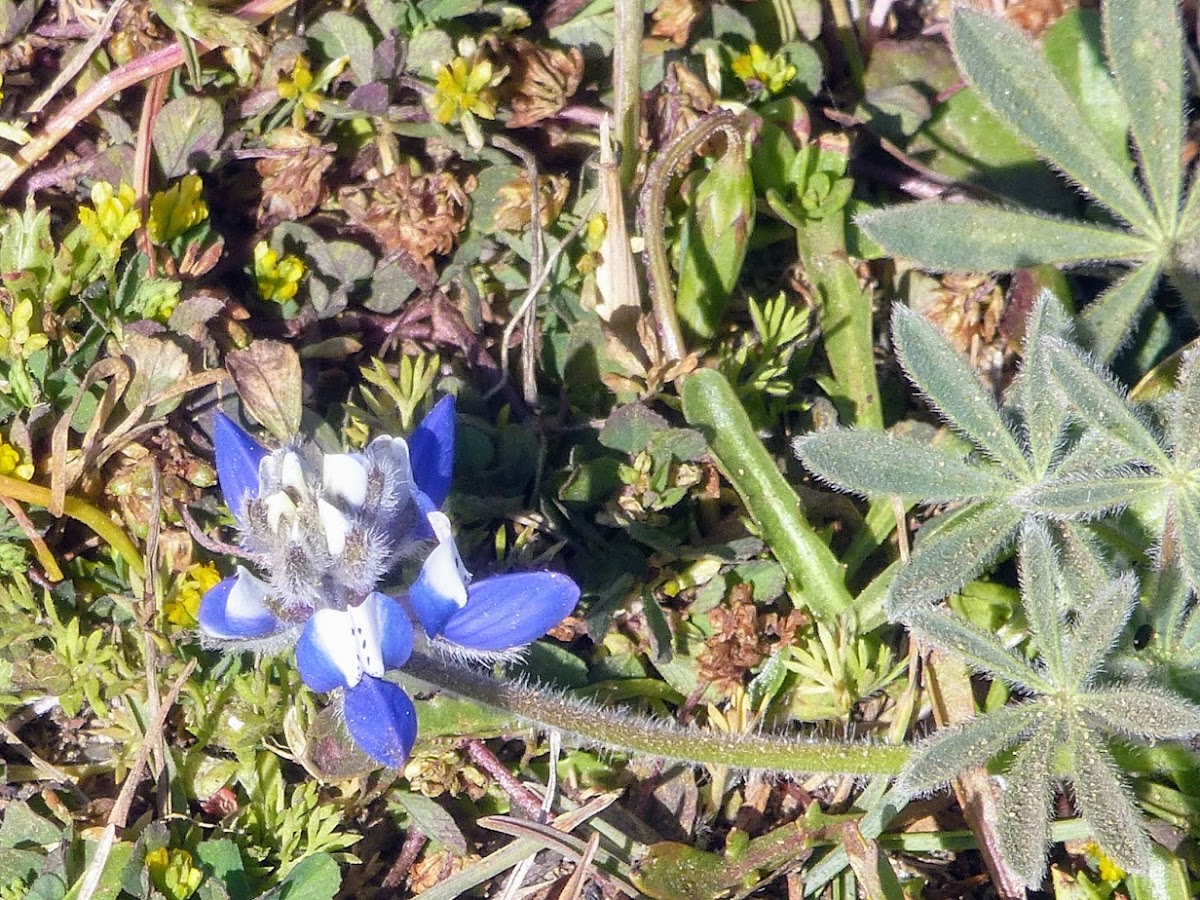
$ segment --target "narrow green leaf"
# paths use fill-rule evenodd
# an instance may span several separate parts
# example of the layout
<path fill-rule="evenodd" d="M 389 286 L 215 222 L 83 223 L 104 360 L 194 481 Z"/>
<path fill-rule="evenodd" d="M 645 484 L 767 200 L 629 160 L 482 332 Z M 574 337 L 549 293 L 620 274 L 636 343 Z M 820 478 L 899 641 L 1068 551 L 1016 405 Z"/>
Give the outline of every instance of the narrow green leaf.
<path fill-rule="evenodd" d="M 1055 549 L 1048 529 L 1042 523 L 1026 521 L 1021 529 L 1020 542 L 1020 576 L 1022 600 L 1034 642 L 1052 681 L 1061 682 L 1065 680 L 1065 669 L 1062 646 L 1063 611 L 1058 599 L 1058 588 L 1056 574 L 1058 567 Z"/>
<path fill-rule="evenodd" d="M 954 8 L 951 21 L 951 43 L 961 68 L 999 118 L 1021 135 L 1036 151 L 1068 175 L 1104 206 L 1142 232 L 1152 233 L 1157 229 L 1152 212 L 1131 176 L 1106 150 L 1102 141 L 1038 49 L 1012 22 L 962 6 Z"/>
<path fill-rule="evenodd" d="M 704 433 L 722 470 L 737 490 L 771 550 L 816 614 L 822 618 L 835 617 L 853 605 L 853 599 L 844 582 L 839 561 L 805 517 L 798 497 L 760 441 L 749 418 L 728 381 L 714 369 L 702 369 L 688 377 L 683 388 L 683 409 L 688 422 Z"/>
<path fill-rule="evenodd" d="M 992 468 L 970 464 L 952 451 L 924 443 L 899 439 L 877 431 L 838 429 L 796 438 L 793 446 L 800 459 L 822 479 L 842 488 L 866 495 L 896 494 L 919 499 L 926 503 L 943 503 L 982 497 L 1004 497 L 1017 486 Z"/>
<path fill-rule="evenodd" d="M 1027 887 L 1039 887 L 1044 877 L 1047 853 L 1051 840 L 1052 803 L 1054 794 L 1050 765 L 1052 750 L 1058 743 L 1059 727 L 1056 721 L 1037 730 L 1017 752 L 1006 772 L 1007 788 L 1000 794 L 996 832 L 1005 859 Z"/>
<path fill-rule="evenodd" d="M 1183 355 L 1179 371 L 1177 389 L 1171 397 L 1171 412 L 1167 419 L 1167 441 L 1173 452 L 1173 457 L 1181 470 L 1189 470 L 1200 468 L 1200 353 L 1194 350 Z"/>
<path fill-rule="evenodd" d="M 888 591 L 885 604 L 890 619 L 902 619 L 911 611 L 940 600 L 977 576 L 1011 544 L 1022 513 L 1009 503 L 986 501 L 966 508 L 939 522 L 934 533 L 927 538 L 922 534 L 910 562 L 900 568 Z"/>
<path fill-rule="evenodd" d="M 1152 846 L 1152 855 L 1145 873 L 1128 875 L 1125 882 L 1130 892 L 1130 900 L 1194 900 L 1186 861 L 1155 842 Z"/>
<path fill-rule="evenodd" d="M 1145 263 L 1134 267 L 1086 308 L 1079 319 L 1081 344 L 1089 349 L 1102 361 L 1107 362 L 1113 358 L 1132 332 L 1145 302 L 1162 274 L 1162 264 L 1157 260 L 1149 260 Z"/>
<path fill-rule="evenodd" d="M 1083 726 L 1072 729 L 1071 741 L 1075 759 L 1074 792 L 1082 817 L 1091 825 L 1096 838 L 1107 855 L 1128 871 L 1143 871 L 1148 863 L 1150 847 L 1143 820 L 1128 786 L 1120 776 L 1115 762 L 1098 735 Z"/>
<path fill-rule="evenodd" d="M 1084 359 L 1074 347 L 1058 340 L 1050 340 L 1046 346 L 1055 378 L 1067 400 L 1078 412 L 1079 421 L 1086 426 L 1102 430 L 1134 452 L 1141 460 L 1163 472 L 1169 472 L 1173 467 L 1171 461 L 1161 447 L 1156 437 L 1142 420 L 1130 407 L 1125 398 L 1125 392 L 1108 373 Z"/>
<path fill-rule="evenodd" d="M 1043 291 L 1028 319 L 1019 374 L 1010 395 L 1021 414 L 1026 430 L 1026 436 L 1034 473 L 1043 477 L 1048 470 L 1055 453 L 1061 444 L 1062 432 L 1067 416 L 1064 406 L 1056 396 L 1045 388 L 1050 378 L 1050 371 L 1041 342 L 1043 338 L 1063 336 L 1069 327 L 1069 319 L 1060 301 L 1048 291 Z"/>
<path fill-rule="evenodd" d="M 1101 585 L 1096 589 L 1093 599 L 1081 607 L 1077 620 L 1068 637 L 1066 662 L 1073 684 L 1080 688 L 1088 687 L 1102 667 L 1103 663 L 1123 631 L 1137 601 L 1137 583 L 1132 573 L 1128 573 Z"/>
<path fill-rule="evenodd" d="M 1172 0 L 1108 0 L 1102 7 L 1106 48 L 1114 78 L 1130 114 L 1133 138 L 1140 158 L 1140 170 L 1166 235 L 1174 235 L 1182 196 L 1182 145 L 1185 121 L 1183 103 L 1185 67 L 1177 4 Z"/>
<path fill-rule="evenodd" d="M 1174 535 L 1180 556 L 1180 561 L 1190 583 L 1194 587 L 1200 585 L 1200 490 L 1179 490 L 1174 495 Z"/>
<path fill-rule="evenodd" d="M 966 272 L 1010 271 L 1042 264 L 1069 265 L 1101 260 L 1138 261 L 1154 254 L 1155 246 L 1146 239 L 1111 227 L 1060 219 L 1043 214 L 973 203 L 950 204 L 939 201 L 927 201 L 897 206 L 861 215 L 856 221 L 869 237 L 894 255 L 907 258 L 934 270 Z"/>
<path fill-rule="evenodd" d="M 968 364 L 950 345 L 931 323 L 907 307 L 896 305 L 893 309 L 893 339 L 898 357 L 915 385 L 946 418 L 950 425 L 968 437 L 987 454 L 1020 479 L 1030 475 L 1028 461 L 992 398 L 985 390 Z"/>
<path fill-rule="evenodd" d="M 1171 691 L 1154 684 L 1129 683 L 1116 687 L 1095 689 L 1084 693 L 1081 700 L 1081 713 L 1106 731 L 1128 737 L 1136 737 L 1146 741 L 1184 739 L 1200 732 L 1200 708 Z"/>
<path fill-rule="evenodd" d="M 1150 494 L 1160 492 L 1166 484 L 1164 478 L 1128 472 L 1118 472 L 1113 474 L 1077 475 L 1067 479 L 1044 482 L 1023 490 L 1013 499 L 1021 508 L 1048 517 L 1067 520 L 1097 517 L 1122 508 Z"/>
<path fill-rule="evenodd" d="M 1095 430 L 1088 430 L 1077 440 L 1053 466 L 1052 481 L 1066 481 L 1079 476 L 1090 476 L 1100 472 L 1110 472 L 1122 466 L 1128 467 L 1136 465 L 1141 459 L 1123 443 L 1119 442 L 1107 433 Z M 1056 390 L 1049 393 L 1061 402 L 1061 396 Z"/>
<path fill-rule="evenodd" d="M 996 635 L 972 624 L 954 614 L 926 609 L 907 615 L 906 622 L 912 632 L 959 657 L 975 671 L 992 675 L 1010 684 L 1022 687 L 1037 693 L 1052 693 L 1055 686 L 1031 668 L 1025 661 L 1008 650 Z"/>
<path fill-rule="evenodd" d="M 908 794 L 919 794 L 937 789 L 968 768 L 984 764 L 1014 744 L 1045 715 L 1045 707 L 1038 703 L 1023 703 L 1003 707 L 966 722 L 955 728 L 940 730 L 928 740 L 918 744 L 897 781 L 897 791 Z"/>

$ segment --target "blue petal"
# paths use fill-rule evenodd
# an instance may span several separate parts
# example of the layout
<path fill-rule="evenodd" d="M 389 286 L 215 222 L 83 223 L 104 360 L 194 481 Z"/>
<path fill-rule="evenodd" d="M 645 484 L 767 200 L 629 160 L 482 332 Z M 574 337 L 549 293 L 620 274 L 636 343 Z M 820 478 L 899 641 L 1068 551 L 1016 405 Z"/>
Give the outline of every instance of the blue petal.
<path fill-rule="evenodd" d="M 540 572 L 505 575 L 484 579 L 469 586 L 467 604 L 448 618 L 441 635 L 448 641 L 469 648 L 487 651 L 499 651 L 525 645 L 542 636 L 572 612 L 579 598 L 579 588 L 572 579 L 559 573 Z"/>
<path fill-rule="evenodd" d="M 254 640 L 268 637 L 284 629 L 285 625 L 276 618 L 266 604 L 268 586 L 240 566 L 237 575 L 223 580 L 212 588 L 202 597 L 198 614 L 199 627 L 208 636 L 224 640 Z"/>
<path fill-rule="evenodd" d="M 457 552 L 452 540 L 441 542 L 427 557 L 419 575 L 409 591 L 409 601 L 427 636 L 434 637 L 441 633 L 448 619 L 463 609 L 468 597 L 466 585 L 458 564 Z"/>
<path fill-rule="evenodd" d="M 359 683 L 363 675 L 355 647 L 350 618 L 344 610 L 321 609 L 312 615 L 305 626 L 295 648 L 297 667 L 303 681 L 313 690 L 322 693 Z"/>
<path fill-rule="evenodd" d="M 368 597 L 365 605 L 375 604 L 378 624 L 380 647 L 383 662 L 386 668 L 400 668 L 407 662 L 413 649 L 414 631 L 411 619 L 402 606 L 394 599 L 376 591 Z"/>
<path fill-rule="evenodd" d="M 399 686 L 391 682 L 369 676 L 345 692 L 344 709 L 345 721 L 351 736 L 362 750 L 380 764 L 394 768 L 402 767 L 409 756 L 417 735 L 417 717 L 413 702 Z"/>
<path fill-rule="evenodd" d="M 448 495 L 453 475 L 456 421 L 455 397 L 448 395 L 439 401 L 410 436 L 408 443 L 413 474 L 417 487 L 429 496 L 436 507 L 440 507 Z"/>
<path fill-rule="evenodd" d="M 248 434 L 220 411 L 214 415 L 214 441 L 218 478 L 227 505 L 240 524 L 242 520 L 243 503 L 247 496 L 256 497 L 259 491 L 259 465 L 262 459 L 268 455 L 267 450 L 260 445 Z"/>

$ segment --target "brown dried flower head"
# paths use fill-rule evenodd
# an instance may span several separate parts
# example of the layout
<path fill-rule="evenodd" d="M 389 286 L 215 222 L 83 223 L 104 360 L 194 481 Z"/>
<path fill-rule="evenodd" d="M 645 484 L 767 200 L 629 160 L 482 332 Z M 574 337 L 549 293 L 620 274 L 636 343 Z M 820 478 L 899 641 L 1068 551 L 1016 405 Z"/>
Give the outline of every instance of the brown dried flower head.
<path fill-rule="evenodd" d="M 332 163 L 331 154 L 322 147 L 319 139 L 299 129 L 284 127 L 269 133 L 266 137 L 266 144 L 274 151 L 282 151 L 284 155 L 256 160 L 255 167 L 262 180 L 262 198 L 257 212 L 260 227 L 269 228 L 281 221 L 295 221 L 312 212 L 322 198 L 322 176 Z"/>
<path fill-rule="evenodd" d="M 511 109 L 513 114 L 507 125 L 511 128 L 527 127 L 555 115 L 565 107 L 580 85 L 584 69 L 584 60 L 581 52 L 573 47 L 566 51 L 541 46 L 523 37 L 514 35 L 506 38 L 495 46 L 493 53 L 501 64 L 508 68 L 509 75 L 497 90 L 503 103 Z"/>
<path fill-rule="evenodd" d="M 469 193 L 476 181 L 470 176 L 463 182 L 448 172 L 414 175 L 408 168 L 400 168 L 391 175 L 378 179 L 365 195 L 360 191 L 344 190 L 338 195 L 343 209 L 352 222 L 366 229 L 379 243 L 385 253 L 403 250 L 432 270 L 434 254 L 449 254 L 467 222 L 470 208 Z"/>
<path fill-rule="evenodd" d="M 709 680 L 719 689 L 727 691 L 742 684 L 748 670 L 762 661 L 768 652 L 767 644 L 763 639 L 757 616 L 757 609 L 751 600 L 751 585 L 741 584 L 731 588 L 727 607 L 717 607 L 707 614 L 714 629 L 699 657 L 701 678 Z"/>
<path fill-rule="evenodd" d="M 652 13 L 651 36 L 670 39 L 676 46 L 683 46 L 688 42 L 691 30 L 703 10 L 703 4 L 698 0 L 661 0 Z"/>
<path fill-rule="evenodd" d="M 531 224 L 531 187 L 528 173 L 522 174 L 501 187 L 498 192 L 493 224 L 494 230 L 521 231 Z M 566 177 L 557 175 L 539 175 L 539 217 L 542 227 L 547 227 L 559 217 L 569 193 L 570 183 Z"/>

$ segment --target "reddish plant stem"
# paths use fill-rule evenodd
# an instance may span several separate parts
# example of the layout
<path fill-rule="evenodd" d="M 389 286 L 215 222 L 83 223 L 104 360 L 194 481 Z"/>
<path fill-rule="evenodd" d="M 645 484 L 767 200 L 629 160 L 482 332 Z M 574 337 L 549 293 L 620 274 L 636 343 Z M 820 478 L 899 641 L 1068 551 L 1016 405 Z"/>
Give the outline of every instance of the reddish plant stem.
<path fill-rule="evenodd" d="M 0 160 L 0 196 L 4 195 L 21 176 L 42 159 L 81 122 L 118 93 L 157 75 L 168 72 L 184 63 L 184 52 L 181 44 L 175 43 L 135 59 L 98 80 L 67 104 L 48 120 L 42 131 L 9 158 Z M 237 11 L 236 16 L 254 24 L 259 24 L 294 4 L 297 0 L 252 0 Z M 197 44 L 197 52 L 203 54 L 214 48 L 210 45 Z"/>
<path fill-rule="evenodd" d="M 482 741 L 472 738 L 463 743 L 472 761 L 496 781 L 505 791 L 513 802 L 535 821 L 542 822 L 544 818 L 541 799 L 511 773 Z"/>

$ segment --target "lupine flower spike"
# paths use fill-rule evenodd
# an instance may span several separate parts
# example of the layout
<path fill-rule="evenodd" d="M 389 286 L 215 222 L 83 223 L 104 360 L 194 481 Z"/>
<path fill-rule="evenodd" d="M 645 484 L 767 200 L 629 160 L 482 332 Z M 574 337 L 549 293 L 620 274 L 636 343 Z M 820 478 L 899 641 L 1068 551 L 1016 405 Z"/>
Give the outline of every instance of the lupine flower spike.
<path fill-rule="evenodd" d="M 415 640 L 412 610 L 427 638 L 460 654 L 501 654 L 537 639 L 572 611 L 580 593 L 571 579 L 554 573 L 511 574 L 471 582 L 453 542 L 449 519 L 438 509 L 447 496 L 453 474 L 455 413 L 453 397 L 441 400 L 408 440 L 379 436 L 360 454 L 323 454 L 311 447 L 286 447 L 270 453 L 220 412 L 214 427 L 218 478 L 241 533 L 241 545 L 268 576 L 263 579 L 242 568 L 206 593 L 198 613 L 201 630 L 210 641 L 243 649 L 274 649 L 294 642 L 298 669 L 307 686 L 318 692 L 340 691 L 349 734 L 364 752 L 383 765 L 402 766 L 417 738 L 414 703 L 385 673 L 407 663 Z M 431 538 L 435 543 L 404 603 L 376 589 L 399 560 L 427 546 Z"/>

